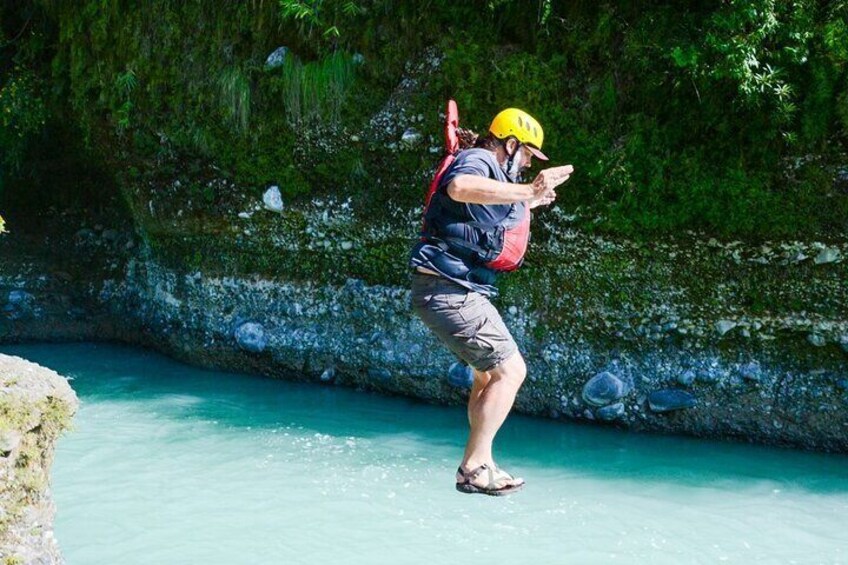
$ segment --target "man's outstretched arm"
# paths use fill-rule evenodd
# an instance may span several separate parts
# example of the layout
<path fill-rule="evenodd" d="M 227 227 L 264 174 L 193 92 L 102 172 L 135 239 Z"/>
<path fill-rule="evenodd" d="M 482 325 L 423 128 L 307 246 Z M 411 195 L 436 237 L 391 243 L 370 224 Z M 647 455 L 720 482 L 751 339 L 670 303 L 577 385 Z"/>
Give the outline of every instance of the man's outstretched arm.
<path fill-rule="evenodd" d="M 554 189 L 568 179 L 574 168 L 569 165 L 541 170 L 532 183 L 526 184 L 511 183 L 503 182 L 476 175 L 466 174 L 457 175 L 447 186 L 447 193 L 454 201 L 481 204 L 510 204 L 515 202 L 552 200 L 555 196 Z"/>

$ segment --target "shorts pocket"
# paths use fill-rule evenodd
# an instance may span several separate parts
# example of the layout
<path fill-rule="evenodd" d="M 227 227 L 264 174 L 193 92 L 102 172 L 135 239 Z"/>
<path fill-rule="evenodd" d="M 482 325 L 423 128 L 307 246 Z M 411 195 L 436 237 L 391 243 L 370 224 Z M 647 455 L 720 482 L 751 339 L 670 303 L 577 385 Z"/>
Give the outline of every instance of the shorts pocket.
<path fill-rule="evenodd" d="M 436 310 L 446 310 L 459 311 L 464 307 L 468 299 L 469 293 L 444 293 L 432 295 L 429 305 L 430 308 Z"/>

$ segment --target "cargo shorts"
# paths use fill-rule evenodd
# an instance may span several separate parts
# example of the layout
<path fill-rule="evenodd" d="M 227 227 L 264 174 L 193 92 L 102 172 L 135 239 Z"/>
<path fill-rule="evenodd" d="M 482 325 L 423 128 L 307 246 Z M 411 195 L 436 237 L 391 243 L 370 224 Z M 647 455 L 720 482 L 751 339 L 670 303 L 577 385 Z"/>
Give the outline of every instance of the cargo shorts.
<path fill-rule="evenodd" d="M 413 271 L 412 276 L 411 307 L 421 319 L 456 356 L 480 372 L 491 370 L 514 354 L 518 349 L 517 345 L 498 312 L 485 295 L 468 289 L 446 278 Z"/>

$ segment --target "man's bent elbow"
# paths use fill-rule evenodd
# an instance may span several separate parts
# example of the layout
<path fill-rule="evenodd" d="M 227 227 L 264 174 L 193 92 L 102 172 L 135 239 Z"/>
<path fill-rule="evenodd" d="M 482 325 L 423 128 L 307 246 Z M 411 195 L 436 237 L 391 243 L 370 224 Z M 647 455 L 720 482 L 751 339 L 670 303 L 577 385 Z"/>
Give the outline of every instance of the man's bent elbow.
<path fill-rule="evenodd" d="M 464 202 L 463 195 L 464 190 L 462 186 L 457 184 L 457 179 L 453 179 L 446 187 L 446 192 L 449 197 L 455 201 L 460 202 Z"/>

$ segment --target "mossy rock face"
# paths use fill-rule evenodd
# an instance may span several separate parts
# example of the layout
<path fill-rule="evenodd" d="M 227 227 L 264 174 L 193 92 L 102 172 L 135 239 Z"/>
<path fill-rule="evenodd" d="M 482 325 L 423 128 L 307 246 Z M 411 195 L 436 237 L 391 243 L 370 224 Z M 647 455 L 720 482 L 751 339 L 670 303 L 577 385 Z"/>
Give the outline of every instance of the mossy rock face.
<path fill-rule="evenodd" d="M 65 378 L 50 370 L 17 357 L 0 354 L 0 477 L 0 506 L 4 510 L 0 519 L 0 552 L 10 562 L 29 563 L 33 562 L 62 563 L 55 540 L 45 533 L 52 530 L 53 506 L 48 494 L 49 473 L 57 437 L 70 427 L 72 418 L 78 407 L 78 399 Z"/>

